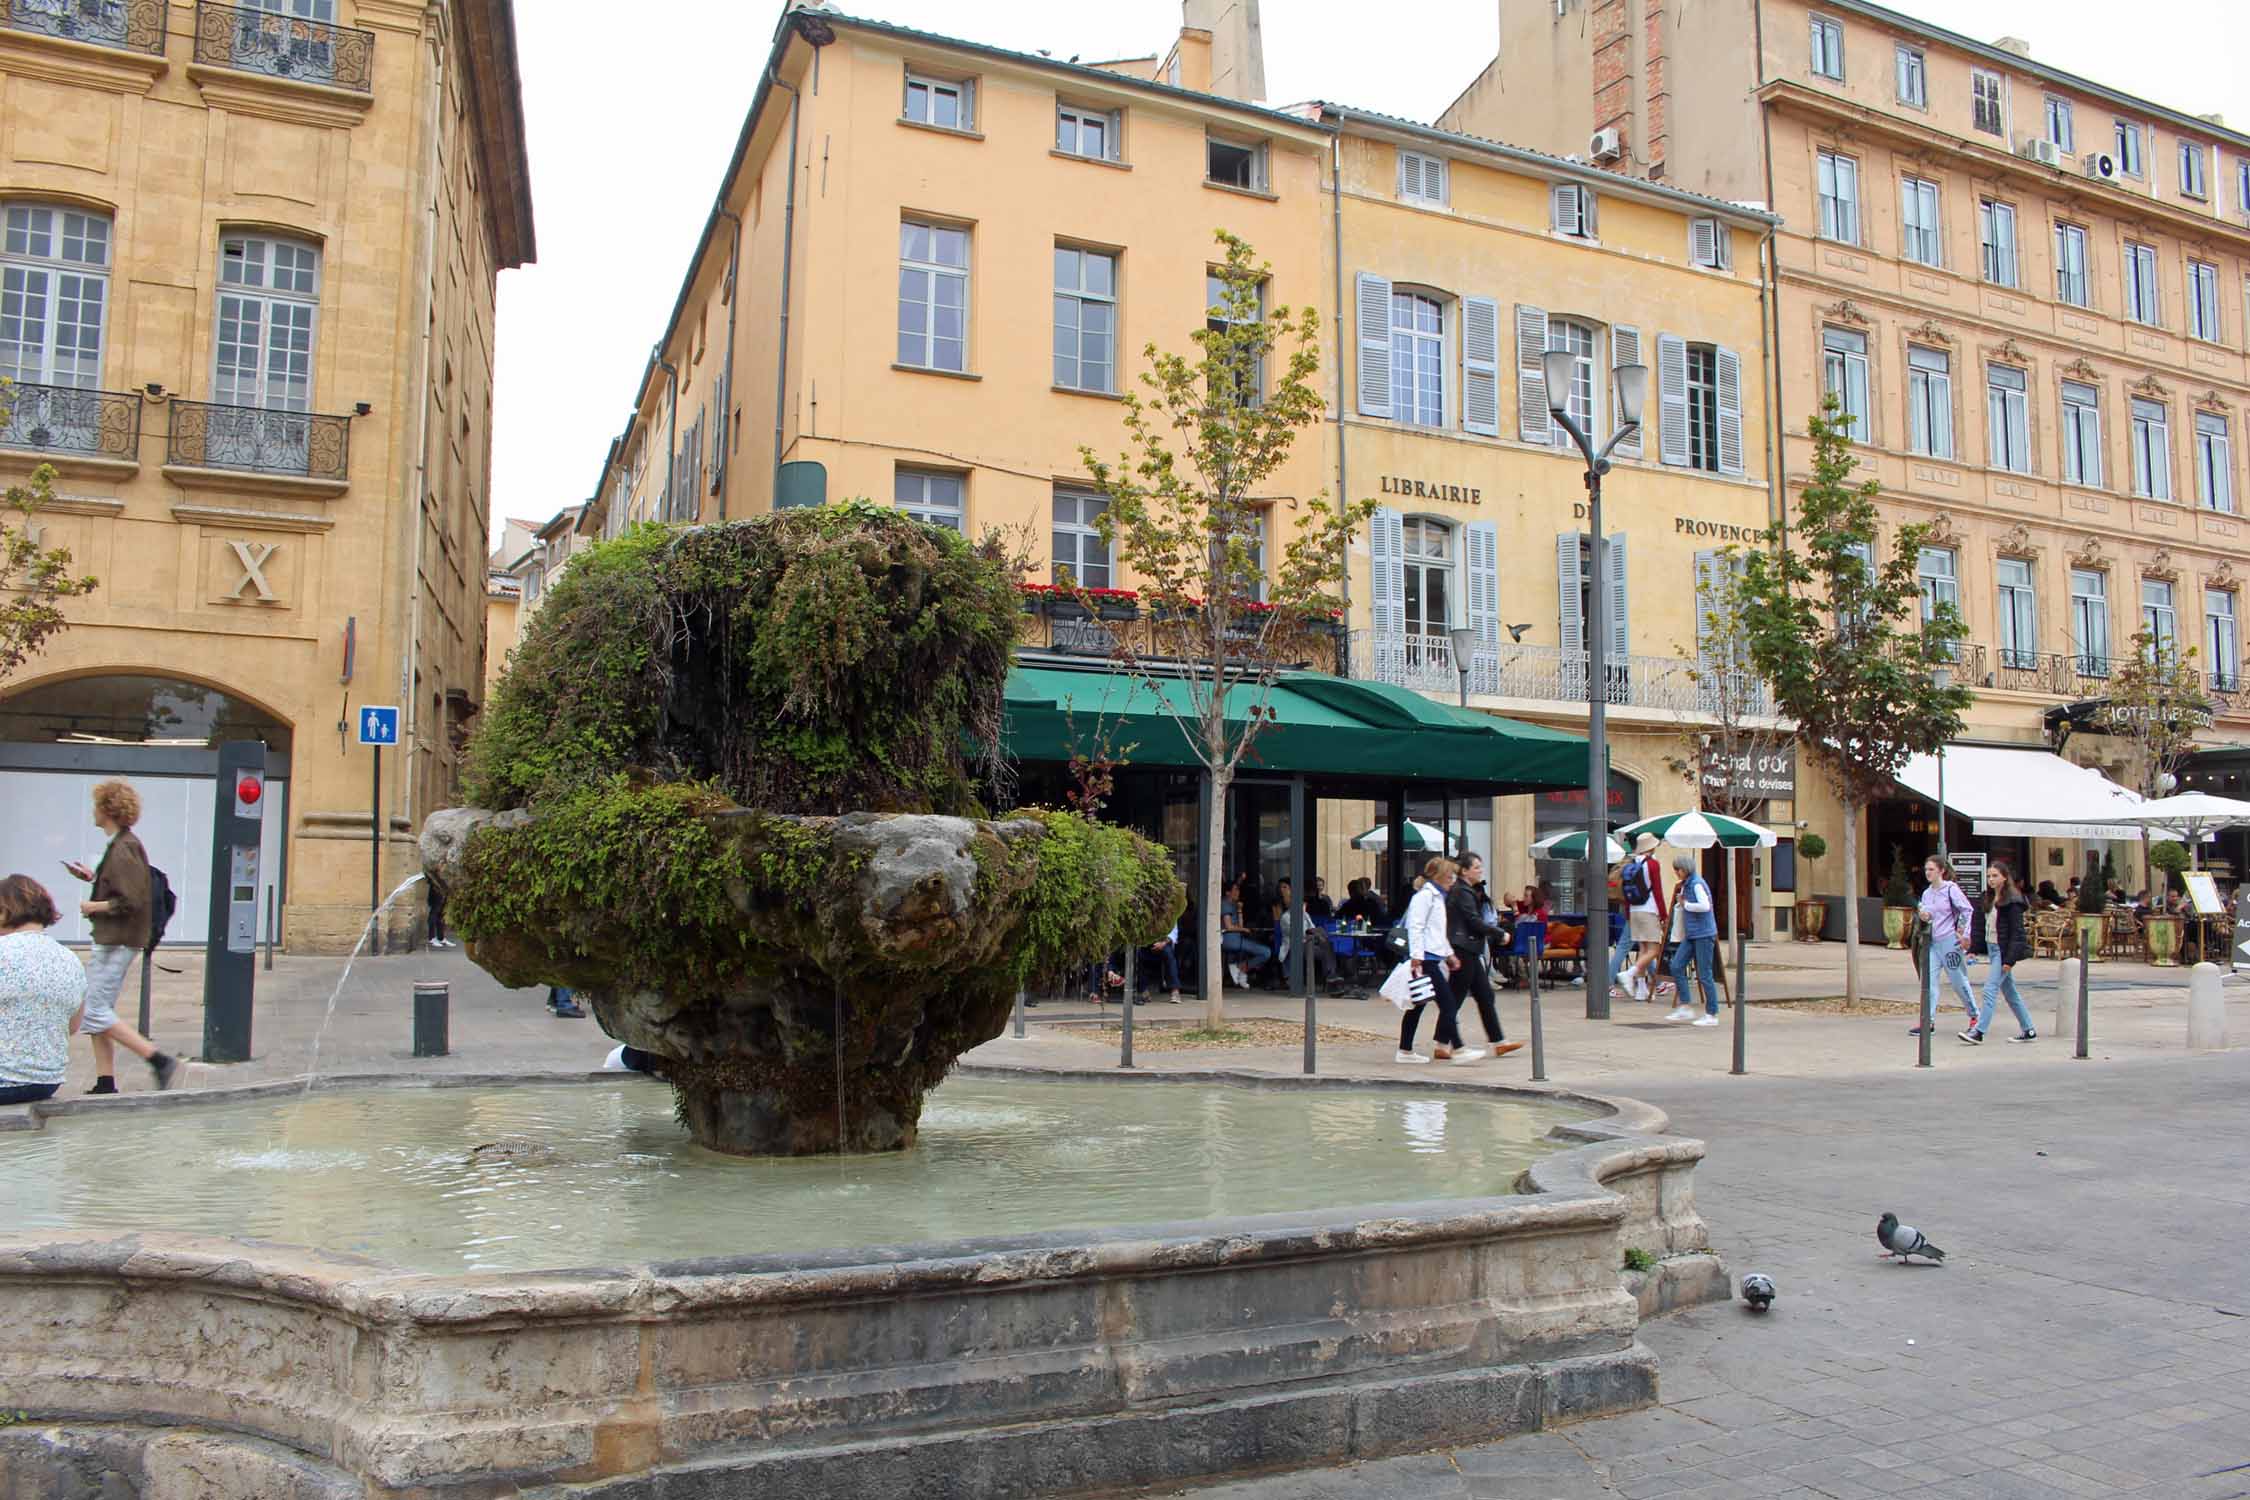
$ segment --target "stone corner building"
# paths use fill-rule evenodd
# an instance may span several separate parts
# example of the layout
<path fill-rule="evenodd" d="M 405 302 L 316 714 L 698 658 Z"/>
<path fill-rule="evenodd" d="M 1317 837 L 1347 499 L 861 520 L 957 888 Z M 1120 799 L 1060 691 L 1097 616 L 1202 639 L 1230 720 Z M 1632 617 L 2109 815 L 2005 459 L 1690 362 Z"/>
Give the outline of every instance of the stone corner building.
<path fill-rule="evenodd" d="M 275 780 L 260 882 L 277 898 L 287 946 L 310 952 L 348 947 L 367 914 L 372 881 L 387 889 L 413 867 L 409 830 L 453 797 L 461 742 L 482 698 L 496 275 L 533 259 L 534 243 L 511 0 L 257 0 L 241 5 L 135 0 L 18 4 L 0 10 L 0 83 L 8 127 L 0 142 L 1 373 L 15 383 L 0 443 L 0 476 L 17 483 L 41 460 L 56 466 L 58 502 L 37 523 L 102 581 L 63 635 L 0 691 L 0 866 L 42 870 L 95 849 L 84 789 L 101 775 L 126 775 L 143 792 L 145 840 L 182 895 L 173 935 L 195 941 L 203 931 L 215 744 L 262 739 Z M 371 760 L 346 727 L 370 703 L 401 707 L 400 748 L 383 762 L 384 860 L 372 866 Z"/>

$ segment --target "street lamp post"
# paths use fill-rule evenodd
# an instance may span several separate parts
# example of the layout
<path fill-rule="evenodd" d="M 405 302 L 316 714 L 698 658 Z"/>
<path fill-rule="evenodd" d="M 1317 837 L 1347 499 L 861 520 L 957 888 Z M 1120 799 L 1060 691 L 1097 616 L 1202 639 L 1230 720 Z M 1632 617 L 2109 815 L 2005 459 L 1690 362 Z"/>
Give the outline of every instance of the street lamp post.
<path fill-rule="evenodd" d="M 1469 677 L 1471 669 L 1471 657 L 1478 643 L 1476 630 L 1469 627 L 1453 627 L 1448 632 L 1450 639 L 1454 663 L 1459 679 L 1460 691 L 1460 707 L 1468 708 Z"/>
<path fill-rule="evenodd" d="M 1572 438 L 1587 463 L 1584 482 L 1588 495 L 1588 519 L 1593 542 L 1591 611 L 1586 627 L 1587 640 L 1589 731 L 1586 849 L 1587 883 L 1587 926 L 1584 945 L 1588 1019 L 1609 1019 L 1608 904 L 1605 871 L 1598 860 L 1607 839 L 1606 661 L 1605 650 L 1609 615 L 1601 508 L 1602 476 L 1610 470 L 1609 454 L 1639 427 L 1649 372 L 1644 364 L 1620 365 L 1612 371 L 1621 419 L 1618 429 L 1598 452 L 1590 435 L 1567 410 L 1576 378 L 1579 356 L 1571 350 L 1547 350 L 1542 358 L 1550 418 Z"/>
<path fill-rule="evenodd" d="M 1945 745 L 1942 740 L 1936 751 L 1938 803 L 1938 854 L 1941 859 L 1949 858 L 1947 829 L 1945 785 Z M 1932 684 L 1941 694 L 1950 687 L 1952 674 L 1948 668 L 1941 666 L 1932 671 Z"/>

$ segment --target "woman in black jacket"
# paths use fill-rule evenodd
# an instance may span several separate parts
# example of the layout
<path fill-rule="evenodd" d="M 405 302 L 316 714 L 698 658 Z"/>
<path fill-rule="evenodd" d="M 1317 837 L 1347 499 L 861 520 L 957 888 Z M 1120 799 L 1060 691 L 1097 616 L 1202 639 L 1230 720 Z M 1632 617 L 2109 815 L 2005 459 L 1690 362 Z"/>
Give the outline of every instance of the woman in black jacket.
<path fill-rule="evenodd" d="M 2037 1038 L 2028 1012 L 2012 978 L 2013 965 L 2032 956 L 2024 919 L 2028 904 L 2005 862 L 1994 861 L 1986 874 L 1987 889 L 1977 901 L 1975 922 L 1970 941 L 1970 954 L 1989 958 L 1988 970 L 1980 1008 L 1971 1026 L 1957 1034 L 1963 1043 L 1980 1044 L 2000 998 L 2004 995 L 2021 1029 L 2015 1041 L 2028 1042 Z"/>
<path fill-rule="evenodd" d="M 1523 1043 L 1505 1043 L 1487 967 L 1487 951 L 1489 942 L 1512 943 L 1512 926 L 1497 925 L 1486 918 L 1485 871 L 1480 854 L 1468 853 L 1462 857 L 1461 876 L 1446 894 L 1447 936 L 1461 967 L 1451 978 L 1457 992 L 1473 996 L 1494 1057 L 1518 1050 Z"/>

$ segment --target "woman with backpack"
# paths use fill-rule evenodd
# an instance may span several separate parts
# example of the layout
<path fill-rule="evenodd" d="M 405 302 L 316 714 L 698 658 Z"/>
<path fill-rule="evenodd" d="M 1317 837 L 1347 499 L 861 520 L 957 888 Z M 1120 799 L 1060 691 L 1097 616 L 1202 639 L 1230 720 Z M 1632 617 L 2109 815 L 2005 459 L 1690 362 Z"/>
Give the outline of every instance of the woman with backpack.
<path fill-rule="evenodd" d="M 1974 1028 L 1976 1007 L 1968 979 L 1962 944 L 1972 930 L 1976 909 L 1955 881 L 1951 862 L 1934 854 L 1926 859 L 1923 870 L 1927 884 L 1917 909 L 1929 932 L 1928 966 L 1923 976 L 1929 1015 L 1934 1018 L 1937 1008 L 1936 992 L 1937 976 L 1942 972 L 1953 987 Z M 1918 1019 L 1909 1034 L 1921 1035 L 1922 1025 Z"/>
<path fill-rule="evenodd" d="M 1971 952 L 1989 960 L 1981 1008 L 1974 1014 L 1970 1026 L 1957 1034 L 1962 1043 L 1980 1044 L 2000 998 L 2005 997 L 2021 1031 L 2014 1041 L 2028 1042 L 2036 1039 L 2036 1032 L 2012 976 L 2013 965 L 2032 956 L 2025 919 L 2028 904 L 2005 861 L 1994 861 L 1987 871 L 1987 890 L 1976 904 L 1977 912 L 1971 936 Z"/>
<path fill-rule="evenodd" d="M 168 1089 L 176 1079 L 181 1063 L 118 1018 L 114 1007 L 135 956 L 150 946 L 153 880 L 145 850 L 132 830 L 142 811 L 138 793 L 124 781 L 104 781 L 92 790 L 94 823 L 112 838 L 98 865 L 90 870 L 80 861 L 63 862 L 72 875 L 93 885 L 90 898 L 80 903 L 80 914 L 90 920 L 92 944 L 86 963 L 88 981 L 80 1030 L 91 1039 L 97 1077 L 90 1095 L 116 1095 L 114 1050 L 119 1044 L 149 1063 L 158 1089 Z"/>

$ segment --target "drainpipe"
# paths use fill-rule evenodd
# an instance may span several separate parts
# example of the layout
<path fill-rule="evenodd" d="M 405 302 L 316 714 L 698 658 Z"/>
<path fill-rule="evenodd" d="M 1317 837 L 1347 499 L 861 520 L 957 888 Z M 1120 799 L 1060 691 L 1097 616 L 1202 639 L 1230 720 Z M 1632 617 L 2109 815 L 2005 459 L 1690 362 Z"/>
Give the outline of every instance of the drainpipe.
<path fill-rule="evenodd" d="M 666 473 L 665 501 L 667 511 L 666 522 L 675 518 L 669 512 L 676 509 L 678 503 L 675 488 L 676 478 L 678 401 L 678 373 L 676 367 L 662 357 L 661 344 L 652 348 L 652 364 L 669 376 L 669 428 Z"/>
<path fill-rule="evenodd" d="M 1346 354 L 1343 255 L 1340 176 L 1340 155 L 1341 131 L 1331 135 L 1331 173 L 1333 284 L 1332 326 L 1336 336 L 1337 406 L 1336 429 L 1336 464 L 1337 504 L 1348 504 L 1347 432 L 1344 375 Z M 1341 595 L 1344 607 L 1338 643 L 1339 675 L 1350 677 L 1350 546 L 1348 538 L 1343 543 Z"/>
<path fill-rule="evenodd" d="M 732 412 L 735 402 L 734 363 L 737 316 L 741 294 L 739 280 L 742 228 L 740 217 L 723 207 L 716 207 L 714 213 L 733 224 L 733 243 L 727 275 L 729 312 L 724 373 L 725 408 L 720 414 L 719 440 L 723 448 L 730 443 L 732 436 Z M 732 468 L 723 450 L 720 456 L 718 521 L 723 524 L 727 521 Z"/>
<path fill-rule="evenodd" d="M 768 80 L 771 85 L 787 90 L 792 96 L 789 137 L 789 179 L 785 195 L 784 228 L 777 337 L 777 364 L 772 466 L 769 502 L 778 502 L 779 472 L 783 459 L 783 433 L 787 403 L 787 378 L 796 195 L 801 97 L 797 89 L 780 78 L 776 67 L 769 63 Z"/>

